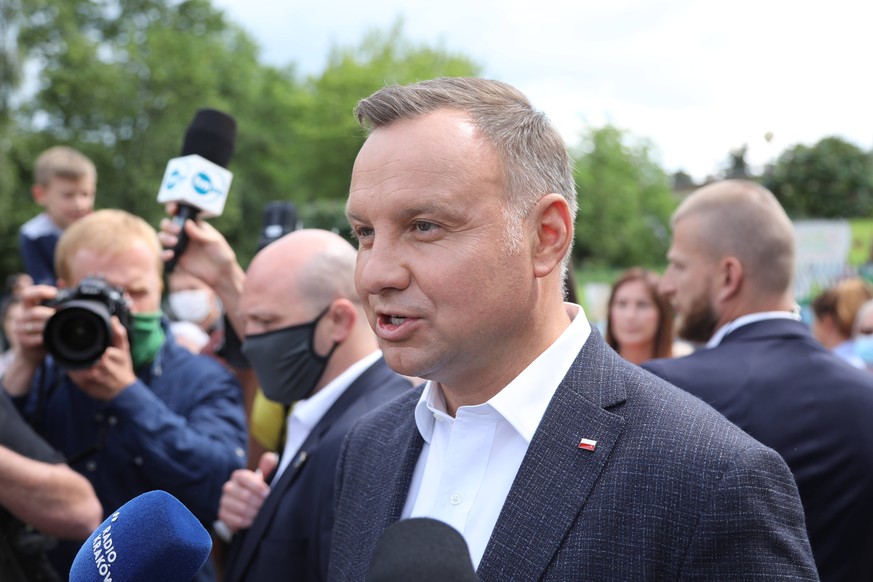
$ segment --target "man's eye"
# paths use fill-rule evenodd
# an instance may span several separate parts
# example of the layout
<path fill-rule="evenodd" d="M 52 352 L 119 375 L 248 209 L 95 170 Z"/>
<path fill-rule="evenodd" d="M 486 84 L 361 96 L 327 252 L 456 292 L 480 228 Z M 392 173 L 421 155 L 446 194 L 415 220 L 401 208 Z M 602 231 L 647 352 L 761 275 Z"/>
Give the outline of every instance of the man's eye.
<path fill-rule="evenodd" d="M 415 229 L 419 232 L 430 232 L 437 226 L 432 223 L 420 221 L 415 223 Z"/>
<path fill-rule="evenodd" d="M 373 232 L 373 229 L 368 227 L 358 227 L 353 230 L 354 235 L 358 239 L 365 238 L 371 236 Z"/>

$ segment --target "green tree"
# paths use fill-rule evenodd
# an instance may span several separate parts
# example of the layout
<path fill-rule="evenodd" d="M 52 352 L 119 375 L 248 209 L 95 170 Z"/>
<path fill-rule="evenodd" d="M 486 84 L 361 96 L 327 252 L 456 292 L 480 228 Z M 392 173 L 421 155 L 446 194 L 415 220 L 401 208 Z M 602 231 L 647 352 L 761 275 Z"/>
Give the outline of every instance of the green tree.
<path fill-rule="evenodd" d="M 120 207 L 139 214 L 156 226 L 164 211 L 154 200 L 167 160 L 178 155 L 185 128 L 199 107 L 212 107 L 231 113 L 238 121 L 236 152 L 228 168 L 235 174 L 224 214 L 213 222 L 231 242 L 244 265 L 256 249 L 264 204 L 275 199 L 295 201 L 306 225 L 333 228 L 344 225 L 342 204 L 347 194 L 352 161 L 365 137 L 350 114 L 356 102 L 387 82 L 406 82 L 435 76 L 475 74 L 477 68 L 465 58 L 437 48 L 413 45 L 403 38 L 400 21 L 384 34 L 374 30 L 358 46 L 334 48 L 325 72 L 300 80 L 292 63 L 281 69 L 260 64 L 257 44 L 206 0 L 0 0 L 4 21 L 0 32 L 10 30 L 1 46 L 3 62 L 19 59 L 38 65 L 40 73 L 35 93 L 8 109 L 17 132 L 4 131 L 0 145 L 0 170 L 9 165 L 9 172 L 0 172 L 0 245 L 16 250 L 18 225 L 40 210 L 29 199 L 32 160 L 45 148 L 62 142 L 77 148 L 93 159 L 98 169 L 97 207 Z M 7 272 L 21 268 L 18 252 L 4 253 L 0 269 Z"/>
<path fill-rule="evenodd" d="M 371 30 L 357 46 L 332 48 L 325 71 L 308 79 L 306 89 L 310 97 L 306 102 L 305 112 L 294 125 L 301 139 L 292 163 L 299 164 L 301 173 L 294 198 L 300 205 L 304 221 L 314 226 L 329 228 L 337 224 L 347 196 L 354 159 L 366 136 L 352 115 L 355 103 L 387 84 L 403 84 L 441 76 L 476 76 L 480 68 L 467 58 L 444 49 L 414 44 L 403 37 L 402 21 L 398 20 L 388 31 Z"/>
<path fill-rule="evenodd" d="M 870 154 L 839 137 L 825 137 L 812 146 L 796 145 L 783 152 L 770 172 L 765 176 L 765 185 L 772 190 L 792 218 L 869 218 L 873 212 L 873 161 Z"/>
<path fill-rule="evenodd" d="M 637 265 L 650 266 L 663 264 L 666 250 L 669 245 L 669 216 L 677 204 L 669 186 L 670 178 L 653 159 L 651 144 L 645 141 L 631 142 L 630 136 L 620 129 L 608 125 L 589 130 L 574 156 L 577 174 L 576 179 L 579 201 L 579 211 L 576 224 L 575 259 L 587 266 L 627 267 Z"/>

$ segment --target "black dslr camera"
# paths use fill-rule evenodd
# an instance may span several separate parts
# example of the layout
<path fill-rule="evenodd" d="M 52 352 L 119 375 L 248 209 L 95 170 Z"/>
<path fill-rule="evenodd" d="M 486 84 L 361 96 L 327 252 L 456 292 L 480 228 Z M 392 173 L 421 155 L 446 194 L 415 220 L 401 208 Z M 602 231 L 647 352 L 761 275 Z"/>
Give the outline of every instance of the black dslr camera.
<path fill-rule="evenodd" d="M 46 348 L 59 365 L 71 369 L 82 369 L 90 367 L 98 361 L 112 341 L 111 316 L 116 315 L 127 332 L 129 341 L 132 342 L 132 319 L 122 289 L 111 286 L 102 277 L 86 277 L 76 288 L 59 290 L 56 298 L 46 303 L 57 310 L 45 326 L 43 337 Z"/>

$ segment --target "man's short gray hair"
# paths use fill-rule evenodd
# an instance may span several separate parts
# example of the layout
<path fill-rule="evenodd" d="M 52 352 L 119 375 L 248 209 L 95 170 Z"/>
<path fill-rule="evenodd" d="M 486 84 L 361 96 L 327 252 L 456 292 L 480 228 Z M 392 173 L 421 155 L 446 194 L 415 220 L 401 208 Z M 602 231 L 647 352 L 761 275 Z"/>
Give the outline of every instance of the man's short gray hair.
<path fill-rule="evenodd" d="M 493 146 L 503 166 L 503 174 L 508 196 L 503 204 L 509 230 L 507 243 L 512 252 L 519 250 L 521 223 L 533 207 L 547 193 L 557 193 L 565 197 L 574 220 L 577 212 L 576 189 L 570 158 L 559 132 L 542 112 L 534 109 L 524 94 L 506 83 L 476 78 L 446 77 L 411 84 L 387 86 L 356 104 L 355 115 L 362 127 L 372 131 L 400 120 L 413 119 L 441 109 L 456 110 L 467 114 L 482 134 Z M 568 249 L 565 267 L 571 253 Z"/>

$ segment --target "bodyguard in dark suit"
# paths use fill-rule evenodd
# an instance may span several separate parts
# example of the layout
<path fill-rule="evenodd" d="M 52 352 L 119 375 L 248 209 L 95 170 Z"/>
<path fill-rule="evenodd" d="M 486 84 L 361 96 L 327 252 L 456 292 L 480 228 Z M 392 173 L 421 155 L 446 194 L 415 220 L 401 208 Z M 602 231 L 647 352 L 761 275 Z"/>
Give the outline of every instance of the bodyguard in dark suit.
<path fill-rule="evenodd" d="M 853 368 L 821 346 L 793 313 L 792 285 L 794 258 L 794 238 L 791 224 L 775 197 L 760 185 L 741 181 L 726 181 L 699 189 L 680 205 L 673 217 L 674 239 L 668 255 L 670 265 L 662 280 L 662 290 L 670 297 L 681 319 L 678 333 L 687 339 L 708 345 L 681 359 L 652 361 L 644 367 L 707 402 L 756 439 L 779 452 L 793 471 L 804 507 L 809 538 L 822 581 L 873 581 L 873 374 Z"/>
<path fill-rule="evenodd" d="M 423 389 L 406 394 L 365 418 L 352 429 L 343 449 L 337 481 L 337 506 L 329 578 L 338 581 L 364 580 L 381 532 L 398 519 L 425 516 L 445 521 L 463 534 L 480 580 L 817 580 L 796 486 L 784 461 L 703 403 L 619 358 L 589 325 L 580 306 L 563 303 L 562 280 L 571 245 L 576 204 L 575 186 L 565 146 L 553 126 L 514 88 L 491 80 L 452 78 L 384 88 L 359 103 L 355 114 L 371 132 L 355 162 L 346 214 L 359 241 L 356 287 L 388 364 L 397 372 L 429 379 Z M 401 563 L 406 548 L 397 547 L 395 556 Z"/>
<path fill-rule="evenodd" d="M 390 371 L 381 355 L 354 289 L 355 249 L 335 233 L 312 229 L 293 232 L 265 247 L 255 257 L 241 282 L 241 294 L 224 288 L 218 293 L 223 303 L 241 316 L 240 328 L 244 333 L 243 349 L 269 399 L 289 406 L 288 438 L 280 461 L 272 452 L 260 459 L 259 471 L 237 470 L 224 486 L 219 512 L 220 521 L 234 534 L 224 566 L 224 582 L 290 580 L 305 582 L 326 580 L 333 524 L 334 484 L 340 445 L 352 424 L 378 406 L 411 389 L 410 381 Z M 233 281 L 236 263 L 229 245 L 208 224 L 189 225 L 191 240 L 188 251 L 181 257 L 179 268 L 191 269 L 220 288 L 220 281 Z"/>

